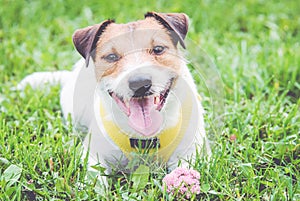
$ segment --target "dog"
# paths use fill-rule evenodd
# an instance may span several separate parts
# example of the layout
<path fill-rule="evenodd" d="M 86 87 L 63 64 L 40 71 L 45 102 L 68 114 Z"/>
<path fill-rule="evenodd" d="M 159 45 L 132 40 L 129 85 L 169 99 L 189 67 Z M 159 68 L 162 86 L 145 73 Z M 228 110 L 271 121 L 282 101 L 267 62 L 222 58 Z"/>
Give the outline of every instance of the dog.
<path fill-rule="evenodd" d="M 183 13 L 166 13 L 148 12 L 143 20 L 136 21 L 125 24 L 118 24 L 113 20 L 106 20 L 99 24 L 76 30 L 73 36 L 73 42 L 76 49 L 82 57 L 75 65 L 73 71 L 42 72 L 34 73 L 28 76 L 19 83 L 18 89 L 22 89 L 29 84 L 35 89 L 46 83 L 60 83 L 62 87 L 60 97 L 61 108 L 66 119 L 71 116 L 75 128 L 85 129 L 87 134 L 84 138 L 83 143 L 86 151 L 89 155 L 88 165 L 92 166 L 99 163 L 110 171 L 112 164 L 117 164 L 122 168 L 135 158 L 138 150 L 142 150 L 144 154 L 153 154 L 155 160 L 165 164 L 171 170 L 178 165 L 178 161 L 182 160 L 186 161 L 195 158 L 196 151 L 203 151 L 209 156 L 211 152 L 205 132 L 203 116 L 204 113 L 195 84 L 181 50 L 185 45 L 184 40 L 188 30 L 188 16 Z"/>

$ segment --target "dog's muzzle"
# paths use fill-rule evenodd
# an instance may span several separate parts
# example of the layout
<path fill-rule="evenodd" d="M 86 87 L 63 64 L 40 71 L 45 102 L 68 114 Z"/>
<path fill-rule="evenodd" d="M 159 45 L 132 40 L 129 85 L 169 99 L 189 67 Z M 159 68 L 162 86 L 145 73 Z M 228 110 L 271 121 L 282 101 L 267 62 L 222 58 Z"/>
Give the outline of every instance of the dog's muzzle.
<path fill-rule="evenodd" d="M 152 77 L 148 74 L 136 74 L 128 77 L 128 86 L 132 93 L 132 96 L 129 98 L 125 98 L 113 92 L 108 92 L 115 101 L 119 107 L 128 117 L 128 125 L 140 134 L 147 137 L 152 136 L 158 133 L 162 127 L 163 123 L 163 115 L 161 111 L 165 103 L 173 83 L 174 78 L 170 79 L 166 86 L 160 86 L 160 91 L 155 91 L 151 88 L 153 88 Z"/>

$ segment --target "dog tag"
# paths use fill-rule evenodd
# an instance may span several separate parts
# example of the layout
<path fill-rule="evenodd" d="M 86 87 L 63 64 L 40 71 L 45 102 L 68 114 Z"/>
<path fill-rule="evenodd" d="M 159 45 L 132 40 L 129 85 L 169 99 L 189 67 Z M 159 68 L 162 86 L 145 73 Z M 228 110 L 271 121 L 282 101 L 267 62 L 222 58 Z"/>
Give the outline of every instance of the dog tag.
<path fill-rule="evenodd" d="M 133 148 L 151 149 L 159 148 L 160 146 L 159 140 L 158 138 L 142 139 L 134 138 L 130 138 L 130 146 Z"/>

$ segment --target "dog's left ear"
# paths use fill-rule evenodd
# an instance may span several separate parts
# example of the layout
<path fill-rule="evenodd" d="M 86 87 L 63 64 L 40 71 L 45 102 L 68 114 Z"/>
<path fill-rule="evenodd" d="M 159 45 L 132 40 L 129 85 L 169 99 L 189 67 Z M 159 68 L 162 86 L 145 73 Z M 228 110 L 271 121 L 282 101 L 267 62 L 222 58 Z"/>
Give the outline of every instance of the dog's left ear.
<path fill-rule="evenodd" d="M 73 41 L 74 45 L 77 50 L 86 61 L 86 68 L 89 64 L 89 60 L 91 56 L 92 52 L 96 47 L 97 42 L 101 34 L 104 30 L 110 23 L 115 22 L 112 20 L 107 20 L 99 24 L 76 30 L 74 34 L 73 35 Z"/>
<path fill-rule="evenodd" d="M 188 17 L 186 14 L 182 13 L 163 13 L 149 12 L 145 14 L 145 18 L 149 17 L 153 17 L 157 20 L 171 32 L 171 36 L 172 36 L 176 45 L 178 41 L 179 41 L 182 47 L 185 48 L 185 46 L 184 39 L 187 33 L 188 29 Z"/>

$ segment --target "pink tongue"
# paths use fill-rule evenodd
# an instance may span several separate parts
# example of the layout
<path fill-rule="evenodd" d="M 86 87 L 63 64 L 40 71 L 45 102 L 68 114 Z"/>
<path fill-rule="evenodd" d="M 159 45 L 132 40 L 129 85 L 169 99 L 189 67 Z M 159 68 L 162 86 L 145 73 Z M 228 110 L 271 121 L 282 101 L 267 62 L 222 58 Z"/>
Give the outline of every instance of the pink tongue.
<path fill-rule="evenodd" d="M 163 120 L 163 118 L 160 112 L 156 110 L 156 106 L 157 107 L 154 103 L 153 97 L 151 98 L 146 98 L 140 99 L 132 98 L 129 103 L 130 112 L 129 119 L 129 125 L 144 136 L 150 136 L 154 134 L 158 131 L 162 124 Z"/>

